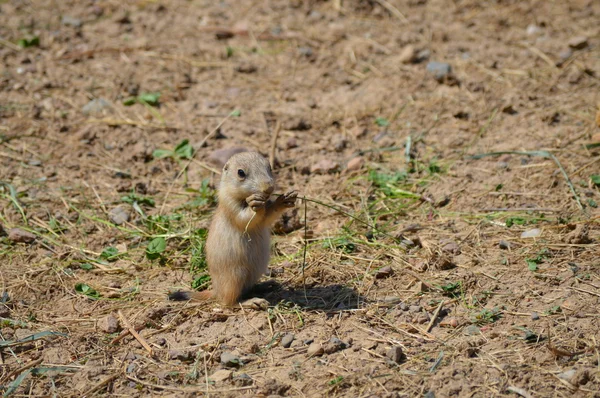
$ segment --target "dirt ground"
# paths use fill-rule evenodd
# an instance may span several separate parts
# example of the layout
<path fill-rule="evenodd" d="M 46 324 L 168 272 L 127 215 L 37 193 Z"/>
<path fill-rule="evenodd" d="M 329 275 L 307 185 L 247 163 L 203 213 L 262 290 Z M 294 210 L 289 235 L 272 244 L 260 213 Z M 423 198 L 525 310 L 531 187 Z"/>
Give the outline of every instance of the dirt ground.
<path fill-rule="evenodd" d="M 0 270 L 3 293 L 0 302 L 0 389 L 10 396 L 236 396 L 445 397 L 449 396 L 600 397 L 600 144 L 600 15 L 600 1 L 434 0 L 273 0 L 5 1 L 0 1 Z M 273 158 L 280 192 L 295 188 L 305 198 L 275 226 L 270 273 L 256 295 L 270 301 L 268 311 L 221 308 L 217 303 L 168 302 L 167 293 L 209 285 L 202 248 L 213 210 L 220 163 L 231 148 L 255 149 Z"/>

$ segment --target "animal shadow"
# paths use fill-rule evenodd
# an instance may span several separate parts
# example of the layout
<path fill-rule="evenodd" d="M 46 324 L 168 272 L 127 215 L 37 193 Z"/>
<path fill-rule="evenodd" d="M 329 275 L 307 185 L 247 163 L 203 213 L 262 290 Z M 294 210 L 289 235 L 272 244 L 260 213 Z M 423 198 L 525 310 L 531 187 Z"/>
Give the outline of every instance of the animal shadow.
<path fill-rule="evenodd" d="M 326 286 L 308 287 L 295 287 L 285 286 L 274 280 L 270 280 L 265 282 L 259 283 L 244 295 L 244 298 L 259 297 L 266 299 L 270 305 L 275 305 L 281 302 L 286 302 L 295 304 L 304 309 L 312 310 L 337 311 L 353 309 L 357 309 L 363 306 L 365 302 L 365 298 L 358 294 L 355 290 L 339 284 L 335 284 Z"/>

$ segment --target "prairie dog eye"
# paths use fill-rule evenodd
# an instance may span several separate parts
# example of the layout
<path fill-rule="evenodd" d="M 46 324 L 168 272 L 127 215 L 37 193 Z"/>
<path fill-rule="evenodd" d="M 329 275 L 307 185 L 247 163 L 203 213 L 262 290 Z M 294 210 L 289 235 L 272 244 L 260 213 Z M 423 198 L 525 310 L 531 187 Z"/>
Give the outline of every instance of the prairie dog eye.
<path fill-rule="evenodd" d="M 243 179 L 244 178 L 246 177 L 246 173 L 242 169 L 238 169 L 237 173 L 239 177 Z"/>

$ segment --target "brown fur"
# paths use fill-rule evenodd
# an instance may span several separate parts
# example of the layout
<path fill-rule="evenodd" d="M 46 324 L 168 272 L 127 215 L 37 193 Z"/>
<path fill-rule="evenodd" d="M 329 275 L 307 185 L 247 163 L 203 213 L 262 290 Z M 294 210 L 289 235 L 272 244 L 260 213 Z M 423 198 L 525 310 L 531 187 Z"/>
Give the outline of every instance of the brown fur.
<path fill-rule="evenodd" d="M 255 152 L 243 152 L 232 156 L 223 168 L 218 195 L 218 206 L 210 226 L 206 246 L 206 258 L 212 282 L 212 292 L 179 292 L 169 297 L 173 299 L 190 299 L 200 301 L 213 297 L 223 304 L 228 306 L 235 305 L 243 293 L 249 290 L 267 270 L 270 257 L 270 226 L 286 208 L 293 207 L 296 199 L 296 192 L 291 192 L 278 196 L 274 201 L 268 200 L 275 187 L 275 181 L 268 161 L 261 155 Z M 240 169 L 246 177 L 242 177 L 237 173 Z"/>

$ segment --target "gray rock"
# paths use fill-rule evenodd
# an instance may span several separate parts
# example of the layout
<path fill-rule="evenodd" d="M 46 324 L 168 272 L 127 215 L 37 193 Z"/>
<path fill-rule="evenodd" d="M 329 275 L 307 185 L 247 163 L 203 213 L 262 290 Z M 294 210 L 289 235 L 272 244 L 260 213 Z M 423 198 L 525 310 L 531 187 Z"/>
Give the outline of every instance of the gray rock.
<path fill-rule="evenodd" d="M 409 311 L 412 312 L 420 312 L 422 311 L 422 307 L 418 305 L 413 305 L 409 306 Z"/>
<path fill-rule="evenodd" d="M 230 352 L 223 352 L 220 357 L 221 364 L 227 367 L 238 367 L 242 365 L 242 363 L 239 357 L 234 354 Z"/>
<path fill-rule="evenodd" d="M 331 354 L 346 348 L 346 343 L 335 337 L 332 337 L 329 341 L 323 348 L 324 353 L 329 354 Z"/>
<path fill-rule="evenodd" d="M 449 76 L 452 71 L 452 69 L 450 65 L 446 63 L 436 62 L 437 61 L 432 61 L 427 64 L 426 69 L 428 73 L 432 74 L 435 79 L 440 82 L 444 80 L 445 78 Z"/>
<path fill-rule="evenodd" d="M 79 19 L 68 15 L 64 15 L 61 19 L 61 23 L 66 26 L 71 26 L 77 28 L 81 27 L 83 22 Z"/>
<path fill-rule="evenodd" d="M 428 49 L 424 49 L 420 51 L 419 51 L 416 56 L 413 62 L 416 63 L 420 63 L 425 61 L 429 59 L 431 54 L 431 51 Z"/>
<path fill-rule="evenodd" d="M 119 225 L 120 225 L 128 221 L 130 217 L 129 212 L 122 207 L 121 206 L 117 206 L 109 211 L 109 218 L 114 224 Z"/>
<path fill-rule="evenodd" d="M 18 228 L 13 228 L 9 230 L 8 235 L 8 239 L 13 242 L 16 243 L 31 243 L 35 241 L 36 237 L 35 235 L 31 233 Z"/>
<path fill-rule="evenodd" d="M 461 251 L 460 246 L 455 242 L 452 241 L 448 242 L 442 247 L 442 251 L 451 254 L 457 255 L 461 253 Z"/>
<path fill-rule="evenodd" d="M 531 24 L 527 26 L 526 32 L 528 36 L 535 36 L 540 34 L 543 33 L 543 29 L 540 27 L 534 24 Z"/>
<path fill-rule="evenodd" d="M 511 246 L 510 242 L 503 240 L 501 240 L 498 245 L 499 245 L 499 248 L 504 250 L 508 250 L 512 247 Z"/>
<path fill-rule="evenodd" d="M 558 373 L 558 378 L 562 379 L 563 380 L 569 381 L 574 377 L 576 373 L 576 369 L 570 369 L 566 371 L 559 374 Z"/>
<path fill-rule="evenodd" d="M 237 386 L 247 386 L 253 384 L 253 380 L 248 374 L 244 373 L 241 373 L 233 377 L 233 383 Z"/>
<path fill-rule="evenodd" d="M 102 98 L 97 98 L 90 101 L 84 106 L 82 108 L 82 112 L 87 115 L 96 115 L 100 114 L 105 110 L 112 108 L 109 102 Z"/>
<path fill-rule="evenodd" d="M 324 354 L 324 350 L 321 344 L 314 342 L 316 343 L 313 343 L 308 347 L 307 354 L 308 357 L 321 356 Z"/>
<path fill-rule="evenodd" d="M 223 382 L 228 380 L 232 378 L 233 371 L 225 369 L 220 369 L 222 370 L 218 370 L 211 375 L 210 379 L 216 382 Z"/>
<path fill-rule="evenodd" d="M 479 327 L 475 325 L 470 325 L 463 330 L 463 333 L 466 335 L 479 335 L 481 332 Z"/>
<path fill-rule="evenodd" d="M 119 321 L 114 315 L 110 314 L 100 320 L 98 326 L 100 330 L 106 333 L 112 334 L 117 332 L 120 330 L 120 326 Z"/>
<path fill-rule="evenodd" d="M 386 357 L 393 362 L 397 364 L 400 364 L 405 358 L 405 356 L 400 346 L 395 346 L 391 348 L 386 352 Z"/>
<path fill-rule="evenodd" d="M 238 153 L 246 152 L 248 150 L 244 147 L 230 147 L 228 148 L 224 148 L 213 151 L 208 157 L 208 161 L 221 169 L 229 159 L 234 155 Z"/>
<path fill-rule="evenodd" d="M 194 359 L 194 355 L 191 351 L 187 350 L 179 349 L 173 349 L 168 351 L 168 356 L 170 360 L 190 361 Z"/>
<path fill-rule="evenodd" d="M 535 320 L 539 320 L 540 318 L 538 313 L 536 312 L 532 312 L 531 315 L 531 319 L 535 321 Z"/>
<path fill-rule="evenodd" d="M 289 348 L 294 340 L 295 339 L 295 335 L 291 333 L 287 333 L 289 334 L 284 335 L 281 340 L 281 346 L 285 348 Z"/>

